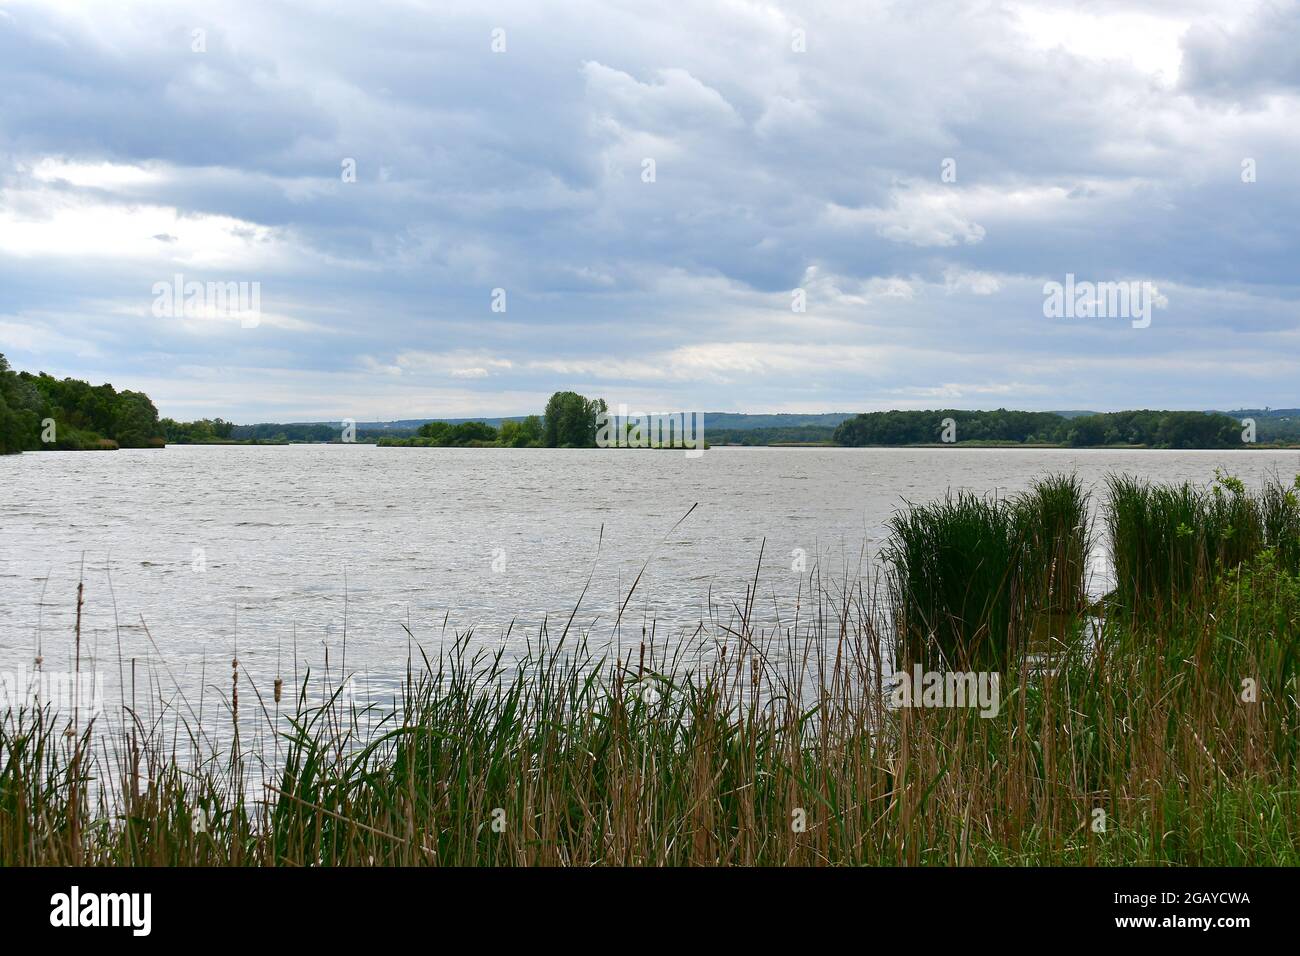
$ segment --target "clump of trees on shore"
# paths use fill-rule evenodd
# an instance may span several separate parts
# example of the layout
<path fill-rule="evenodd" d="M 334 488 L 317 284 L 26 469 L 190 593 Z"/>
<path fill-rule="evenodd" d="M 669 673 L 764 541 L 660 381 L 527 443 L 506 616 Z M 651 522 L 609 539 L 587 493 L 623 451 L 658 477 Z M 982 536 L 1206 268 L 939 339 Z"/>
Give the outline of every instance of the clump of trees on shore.
<path fill-rule="evenodd" d="M 162 418 L 161 423 L 167 443 L 172 444 L 192 444 L 228 442 L 232 440 L 234 425 L 220 418 L 212 419 L 203 419 L 191 422 L 179 422 L 169 418 Z"/>
<path fill-rule="evenodd" d="M 44 373 L 14 372 L 4 355 L 0 353 L 0 455 L 43 449 L 65 450 L 162 447 L 166 440 L 155 406 L 145 393 L 128 390 L 116 391 L 110 383 L 94 386 L 82 380 L 67 378 L 60 380 Z"/>
<path fill-rule="evenodd" d="M 479 420 L 454 424 L 441 421 L 430 422 L 420 426 L 414 438 L 405 440 L 380 439 L 379 445 L 396 444 L 441 447 L 536 447 L 540 442 L 544 431 L 540 416 L 532 415 L 521 421 L 511 420 L 503 421 L 499 429 Z"/>
<path fill-rule="evenodd" d="M 543 416 L 532 415 L 520 420 L 503 420 L 499 429 L 481 421 L 471 421 L 454 424 L 442 421 L 429 422 L 420 426 L 415 435 L 408 438 L 380 437 L 378 445 L 388 447 L 540 447 L 595 448 L 599 417 L 608 410 L 604 399 L 591 399 L 571 391 L 555 392 L 548 401 Z"/>
<path fill-rule="evenodd" d="M 970 411 L 950 409 L 927 411 L 894 411 L 865 413 L 846 420 L 836 427 L 833 438 L 837 444 L 853 446 L 927 444 L 944 442 L 946 433 L 957 442 L 1013 443 L 1067 445 L 1072 447 L 1135 446 L 1176 449 L 1237 447 L 1242 444 L 1241 425 L 1228 415 L 1190 411 L 1128 411 L 1068 417 L 1051 412 L 993 411 Z"/>

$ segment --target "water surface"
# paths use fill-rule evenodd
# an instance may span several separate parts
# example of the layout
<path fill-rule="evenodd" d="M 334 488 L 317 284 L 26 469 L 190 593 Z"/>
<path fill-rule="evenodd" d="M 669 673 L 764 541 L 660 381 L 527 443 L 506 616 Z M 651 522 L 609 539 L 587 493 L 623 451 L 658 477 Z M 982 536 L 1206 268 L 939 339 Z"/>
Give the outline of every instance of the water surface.
<path fill-rule="evenodd" d="M 802 579 L 793 568 L 819 566 L 832 578 L 868 576 L 889 516 L 906 500 L 923 501 L 957 488 L 1013 493 L 1048 471 L 1076 471 L 1095 490 L 1109 471 L 1126 470 L 1155 479 L 1209 481 L 1219 465 L 1255 484 L 1274 471 L 1287 478 L 1300 470 L 1297 452 L 972 449 L 713 448 L 694 460 L 678 452 L 628 450 L 403 449 L 356 445 L 173 446 L 161 451 L 49 452 L 0 457 L 0 670 L 30 667 L 38 648 L 49 668 L 71 659 L 78 580 L 84 581 L 83 653 L 117 683 L 117 659 L 151 662 L 157 681 L 227 683 L 232 653 L 255 675 L 291 674 L 293 663 L 340 666 L 346 641 L 347 668 L 388 685 L 404 670 L 411 638 L 436 645 L 443 635 L 472 628 L 477 641 L 520 649 L 546 615 L 563 626 L 590 576 L 591 584 L 576 621 L 607 637 L 633 579 L 647 568 L 624 617 L 623 638 L 635 642 L 652 619 L 662 634 L 741 604 L 763 549 L 758 601 L 768 615 L 791 610 Z"/>

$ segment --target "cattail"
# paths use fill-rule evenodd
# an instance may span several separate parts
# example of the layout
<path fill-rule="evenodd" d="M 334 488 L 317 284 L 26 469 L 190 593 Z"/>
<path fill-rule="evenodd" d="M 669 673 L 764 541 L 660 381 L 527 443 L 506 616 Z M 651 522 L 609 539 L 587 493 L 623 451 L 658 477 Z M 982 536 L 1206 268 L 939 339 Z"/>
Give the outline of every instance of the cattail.
<path fill-rule="evenodd" d="M 235 715 L 237 716 L 238 710 L 238 657 L 232 658 L 232 707 Z"/>
<path fill-rule="evenodd" d="M 281 662 L 279 641 L 277 637 L 277 658 L 276 675 L 274 679 L 274 701 L 277 705 L 281 702 L 283 681 L 279 673 Z"/>

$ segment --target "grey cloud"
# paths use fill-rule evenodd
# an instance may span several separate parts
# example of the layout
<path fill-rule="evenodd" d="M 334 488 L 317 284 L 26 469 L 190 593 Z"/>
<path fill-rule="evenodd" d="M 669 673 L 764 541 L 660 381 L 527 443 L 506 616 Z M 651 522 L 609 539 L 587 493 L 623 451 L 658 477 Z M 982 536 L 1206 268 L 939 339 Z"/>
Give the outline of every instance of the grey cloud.
<path fill-rule="evenodd" d="M 228 402 L 252 417 L 329 417 L 307 397 L 339 394 L 372 417 L 438 414 L 429 396 L 465 412 L 536 411 L 500 405 L 568 386 L 646 394 L 691 407 L 861 406 L 968 389 L 954 400 L 1014 404 L 1140 404 L 1217 389 L 1191 405 L 1226 404 L 1252 384 L 1240 370 L 1256 358 L 1279 394 L 1291 385 L 1262 362 L 1296 321 L 1300 189 L 1287 172 L 1297 152 L 1295 57 L 1274 38 L 1296 34 L 1294 8 L 1265 7 L 1254 18 L 1225 3 L 1054 3 L 1049 9 L 1092 16 L 1141 11 L 1186 22 L 1182 79 L 1171 87 L 1129 64 L 1026 43 L 1013 4 L 954 1 L 928 4 L 692 5 L 672 12 L 585 2 L 543 12 L 523 3 L 350 5 L 133 3 L 120 15 L 19 1 L 0 22 L 0 207 L 29 225 L 93 203 L 95 221 L 132 223 L 154 209 L 153 243 L 133 257 L 29 255 L 0 243 L 0 314 L 21 346 L 0 347 L 19 365 L 122 380 L 145 375 L 172 414 Z M 1041 283 L 1069 272 L 1097 279 L 1146 277 L 1170 289 L 1170 307 L 1141 338 L 1112 327 L 1050 327 L 1041 316 Z M 266 308 L 328 335 L 296 331 L 292 323 L 251 330 L 160 322 L 147 315 L 150 284 L 180 271 L 202 278 L 260 280 Z M 141 166 L 150 176 L 98 186 L 39 180 L 30 170 L 47 158 Z M 778 373 L 747 374 L 759 346 L 803 358 Z M 812 271 L 828 284 L 811 290 L 807 316 L 791 314 L 788 293 Z M 243 370 L 205 377 L 206 398 L 158 368 Z M 1220 378 L 1206 377 L 1190 350 L 1212 348 L 1231 358 Z M 206 231 L 250 239 L 224 256 L 194 245 Z M 823 358 L 879 347 L 894 358 L 842 364 Z M 465 362 L 402 365 L 400 355 L 460 353 Z M 100 364 L 91 368 L 66 343 L 92 342 Z M 1150 359 L 1151 375 L 1130 364 L 1095 364 L 1111 356 Z M 508 290 L 508 313 L 489 312 L 492 288 Z M 507 53 L 490 52 L 491 28 L 507 30 Z M 207 29 L 207 53 L 189 50 L 193 27 Z M 1258 182 L 1240 181 L 1242 158 L 1257 161 Z M 955 158 L 957 182 L 940 182 L 940 161 Z M 807 53 L 790 49 L 793 28 L 806 29 Z M 358 182 L 342 182 L 342 160 L 355 159 Z M 641 182 L 643 159 L 656 160 L 656 182 Z M 268 384 L 277 375 L 303 384 L 298 391 Z M 1248 114 L 1226 107 L 1235 97 L 1252 99 Z M 879 294 L 905 282 L 911 296 Z"/>
<path fill-rule="evenodd" d="M 1265 94 L 1300 92 L 1300 4 L 1293 2 L 1265 2 L 1233 28 L 1212 21 L 1193 25 L 1184 37 L 1182 87 L 1190 92 L 1252 106 Z"/>

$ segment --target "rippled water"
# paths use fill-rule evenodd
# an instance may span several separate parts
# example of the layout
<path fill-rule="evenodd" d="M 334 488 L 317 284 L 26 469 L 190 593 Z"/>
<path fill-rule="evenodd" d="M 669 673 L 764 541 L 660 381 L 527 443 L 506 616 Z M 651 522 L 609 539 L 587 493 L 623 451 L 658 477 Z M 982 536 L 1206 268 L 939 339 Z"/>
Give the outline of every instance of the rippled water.
<path fill-rule="evenodd" d="M 77 582 L 84 579 L 83 652 L 116 683 L 118 658 L 165 665 L 177 685 L 227 678 L 232 651 L 252 673 L 290 672 L 295 660 L 319 667 L 327 648 L 340 665 L 346 628 L 347 669 L 387 683 L 402 675 L 411 633 L 423 643 L 472 626 L 477 641 L 521 647 L 544 615 L 565 621 L 591 575 L 578 622 L 608 636 L 619 604 L 644 563 L 647 568 L 623 622 L 630 640 L 651 617 L 663 628 L 697 623 L 707 610 L 741 603 L 766 540 L 759 595 L 768 608 L 791 601 L 799 585 L 797 549 L 835 576 L 854 575 L 882 543 L 884 523 L 904 499 L 927 500 L 951 488 L 1012 492 L 1047 471 L 1075 470 L 1095 488 L 1108 471 L 1125 470 L 1158 479 L 1209 481 L 1221 465 L 1254 484 L 1272 471 L 1288 477 L 1300 470 L 1300 453 L 1260 451 L 1198 452 L 995 449 L 892 449 L 714 448 L 695 460 L 677 452 L 378 448 L 362 444 L 281 447 L 173 446 L 161 451 L 38 453 L 0 458 L 0 669 L 29 668 L 39 646 L 48 667 L 65 664 L 71 654 Z"/>

